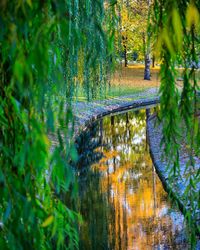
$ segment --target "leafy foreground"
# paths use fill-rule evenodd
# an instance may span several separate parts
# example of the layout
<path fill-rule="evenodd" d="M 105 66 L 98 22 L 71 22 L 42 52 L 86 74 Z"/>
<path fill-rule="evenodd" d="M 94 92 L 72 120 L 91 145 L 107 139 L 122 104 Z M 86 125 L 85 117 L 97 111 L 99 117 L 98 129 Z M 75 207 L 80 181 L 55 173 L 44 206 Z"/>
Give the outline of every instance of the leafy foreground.
<path fill-rule="evenodd" d="M 84 0 L 80 2 L 75 0 L 49 1 L 16 1 L 0 1 L 0 188 L 0 249 L 71 249 L 78 248 L 78 223 L 81 217 L 75 212 L 75 205 L 68 208 L 69 200 L 75 204 L 77 186 L 71 166 L 78 156 L 71 139 L 73 134 L 73 116 L 70 103 L 79 82 L 83 85 L 89 99 L 95 91 L 94 79 L 100 83 L 104 81 L 104 75 L 107 68 L 107 55 L 111 55 L 113 46 L 111 37 L 115 16 L 113 11 L 114 5 L 110 6 L 105 17 L 103 1 L 96 1 Z M 51 145 L 47 135 L 51 133 L 56 133 L 59 143 L 50 154 Z M 103 20 L 106 26 L 102 27 Z"/>
<path fill-rule="evenodd" d="M 162 62 L 160 71 L 161 83 L 160 89 L 161 99 L 161 108 L 159 116 L 162 126 L 162 144 L 164 148 L 164 153 L 168 160 L 167 162 L 169 166 L 171 175 L 170 179 L 173 183 L 183 170 L 185 165 L 187 177 L 184 184 L 186 188 L 181 198 L 185 201 L 189 201 L 190 205 L 185 212 L 185 217 L 188 223 L 190 234 L 191 249 L 195 249 L 195 232 L 196 230 L 194 225 L 199 218 L 199 212 L 195 214 L 195 211 L 200 211 L 200 203 L 199 188 L 198 184 L 200 180 L 200 171 L 194 171 L 199 164 L 200 154 L 200 125 L 198 117 L 199 107 L 199 97 L 198 93 L 199 89 L 199 68 L 198 70 L 199 60 L 200 14 L 200 2 L 196 0 L 192 1 L 182 0 L 184 1 L 169 1 L 155 0 L 154 7 L 154 29 L 156 36 L 156 48 L 155 52 Z M 181 158 L 181 138 L 184 134 L 184 143 L 187 150 L 187 162 L 182 165 Z M 178 73 L 178 67 L 183 68 L 182 77 L 183 75 L 183 83 L 181 91 L 179 91 L 176 81 Z M 199 235 L 199 224 L 197 230 Z M 183 131 L 183 123 L 185 128 Z"/>

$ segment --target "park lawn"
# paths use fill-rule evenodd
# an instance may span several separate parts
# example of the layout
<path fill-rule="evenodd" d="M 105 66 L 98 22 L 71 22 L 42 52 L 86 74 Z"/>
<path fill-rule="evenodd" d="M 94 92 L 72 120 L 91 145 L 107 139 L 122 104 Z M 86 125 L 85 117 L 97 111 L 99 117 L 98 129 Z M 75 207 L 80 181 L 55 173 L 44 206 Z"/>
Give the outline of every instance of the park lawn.
<path fill-rule="evenodd" d="M 125 96 L 130 96 L 134 94 L 141 93 L 141 92 L 151 88 L 159 88 L 160 86 L 159 72 L 160 68 L 159 66 L 155 66 L 155 68 L 151 68 L 151 79 L 150 81 L 146 80 L 144 80 L 144 65 L 142 64 L 133 64 L 135 65 L 130 65 L 127 67 L 120 67 L 114 74 L 110 76 L 110 83 L 103 91 L 102 90 L 103 94 L 102 96 L 97 96 L 96 100 L 97 99 L 110 99 Z M 177 76 L 177 87 L 181 89 L 183 84 L 182 77 L 183 69 L 179 69 L 179 72 Z M 76 96 L 79 101 L 86 101 L 86 97 L 83 89 L 79 88 Z M 198 83 L 199 85 L 200 74 L 199 69 L 197 72 Z"/>
<path fill-rule="evenodd" d="M 158 66 L 154 66 L 156 67 L 150 69 L 151 75 L 151 79 L 150 81 L 146 80 L 144 80 L 144 65 L 142 64 L 135 65 L 129 65 L 127 68 L 123 67 L 115 73 L 111 79 L 111 93 L 114 93 L 114 95 L 117 95 L 130 94 L 135 92 L 139 92 L 145 90 L 149 88 L 159 88 L 160 86 L 160 79 L 159 75 L 160 67 Z M 181 89 L 183 86 L 183 73 L 184 69 L 182 68 L 178 68 L 177 76 L 176 77 L 176 81 L 177 87 Z M 196 70 L 196 77 L 197 83 L 200 89 L 200 69 Z M 117 89 L 120 93 L 118 94 Z M 192 85 L 192 80 L 191 83 Z"/>
<path fill-rule="evenodd" d="M 125 93 L 129 95 L 136 92 L 146 90 L 146 89 L 156 87 L 157 89 L 160 85 L 159 76 L 159 69 L 158 67 L 154 68 L 151 68 L 151 79 L 150 81 L 146 80 L 144 80 L 144 65 L 131 65 L 127 67 L 123 67 L 117 71 L 116 72 L 111 78 L 111 93 L 116 94 L 117 94 L 117 88 L 119 91 L 119 95 L 123 95 Z"/>
<path fill-rule="evenodd" d="M 119 97 L 123 96 L 127 96 L 139 93 L 150 88 L 158 88 L 160 84 L 159 81 L 159 68 L 157 67 L 153 69 L 151 69 L 151 79 L 150 81 L 146 80 L 144 80 L 144 65 L 131 65 L 127 67 L 122 67 L 116 71 L 113 75 L 110 76 L 110 83 L 103 92 L 103 96 L 98 96 L 97 99 L 110 99 Z M 85 101 L 86 99 L 83 89 L 79 88 L 77 94 L 77 99 L 81 101 Z"/>

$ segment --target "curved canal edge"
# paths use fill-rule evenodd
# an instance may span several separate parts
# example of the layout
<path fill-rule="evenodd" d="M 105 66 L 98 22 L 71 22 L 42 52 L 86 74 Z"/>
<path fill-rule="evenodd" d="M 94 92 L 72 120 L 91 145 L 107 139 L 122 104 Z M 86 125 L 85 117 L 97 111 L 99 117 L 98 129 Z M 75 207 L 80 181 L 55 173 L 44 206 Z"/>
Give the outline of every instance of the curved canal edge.
<path fill-rule="evenodd" d="M 173 184 L 170 180 L 169 177 L 170 175 L 168 170 L 167 169 L 167 162 L 163 160 L 162 159 L 162 153 L 163 151 L 160 145 L 161 140 L 162 136 L 162 125 L 156 125 L 156 116 L 154 115 L 150 115 L 150 111 L 149 113 L 147 109 L 147 136 L 149 145 L 149 149 L 151 157 L 157 173 L 160 179 L 163 184 L 163 186 L 166 191 L 173 199 L 178 205 L 180 209 L 184 215 L 185 216 L 190 206 L 189 202 L 184 200 L 183 196 L 184 190 L 185 192 L 186 187 L 184 184 L 184 177 L 183 177 L 186 165 L 188 158 L 187 156 L 183 155 L 183 152 L 180 152 L 180 159 L 181 171 L 180 175 L 175 178 Z M 199 218 L 199 213 L 200 211 L 194 211 L 196 212 L 195 217 L 199 219 L 195 222 L 196 229 L 195 230 L 197 235 L 199 236 L 200 232 L 198 228 L 199 222 L 200 216 Z M 200 159 L 199 161 L 196 165 L 200 165 Z M 200 183 L 199 182 L 198 188 L 200 187 Z"/>
<path fill-rule="evenodd" d="M 89 104 L 86 104 L 86 111 L 81 115 L 85 118 L 84 119 L 80 118 L 79 114 L 75 116 L 75 128 L 74 139 L 76 139 L 80 134 L 83 131 L 91 124 L 97 120 L 101 119 L 105 116 L 114 114 L 128 111 L 132 109 L 143 108 L 145 108 L 149 106 L 159 104 L 160 100 L 159 96 L 154 96 L 156 97 L 140 99 L 131 101 L 127 101 L 119 103 L 114 103 L 109 105 L 96 107 L 91 109 Z M 76 114 L 76 110 L 75 109 L 75 114 Z M 77 112 L 80 113 L 80 112 L 81 111 Z"/>

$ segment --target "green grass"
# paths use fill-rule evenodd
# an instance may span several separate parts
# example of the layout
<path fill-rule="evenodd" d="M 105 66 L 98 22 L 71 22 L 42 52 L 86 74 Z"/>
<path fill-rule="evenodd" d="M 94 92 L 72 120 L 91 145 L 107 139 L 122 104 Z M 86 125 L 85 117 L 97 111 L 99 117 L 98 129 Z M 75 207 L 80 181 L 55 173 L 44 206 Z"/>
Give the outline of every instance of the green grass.
<path fill-rule="evenodd" d="M 134 95 L 142 92 L 150 88 L 155 87 L 159 87 L 159 79 L 158 75 L 159 69 L 151 69 L 151 81 L 148 81 L 143 79 L 144 75 L 144 66 L 142 65 L 136 65 L 134 66 L 130 66 L 126 68 L 122 67 L 120 70 L 116 71 L 114 75 L 112 77 L 110 82 L 110 86 L 103 87 L 105 88 L 101 91 L 102 94 L 100 94 L 100 90 L 96 92 L 98 92 L 94 99 L 98 100 L 102 100 L 115 98 L 125 96 Z M 79 86 L 76 92 L 76 97 L 75 99 L 79 101 L 86 101 L 87 97 L 83 88 Z"/>

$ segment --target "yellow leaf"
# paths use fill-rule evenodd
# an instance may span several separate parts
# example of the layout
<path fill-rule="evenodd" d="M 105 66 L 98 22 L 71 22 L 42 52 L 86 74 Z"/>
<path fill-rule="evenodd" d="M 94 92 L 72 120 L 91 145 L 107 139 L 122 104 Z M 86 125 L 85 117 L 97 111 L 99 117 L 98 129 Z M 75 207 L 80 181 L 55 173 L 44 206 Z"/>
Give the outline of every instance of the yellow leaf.
<path fill-rule="evenodd" d="M 30 0 L 28 0 L 26 1 L 28 5 L 32 8 L 32 1 Z"/>
<path fill-rule="evenodd" d="M 173 9 L 172 16 L 173 29 L 174 29 L 176 40 L 178 49 L 181 50 L 182 46 L 183 37 L 182 26 L 181 19 L 179 14 L 177 10 L 175 9 Z"/>
<path fill-rule="evenodd" d="M 157 40 L 154 46 L 154 53 L 156 58 L 159 58 L 160 56 L 161 51 L 162 47 L 162 37 L 160 36 L 158 36 Z"/>
<path fill-rule="evenodd" d="M 169 34 L 167 30 L 168 29 L 164 29 L 162 34 L 162 38 L 171 55 L 172 56 L 176 55 L 175 54 L 175 52 L 169 36 Z"/>
<path fill-rule="evenodd" d="M 54 216 L 50 215 L 42 224 L 41 227 L 46 227 L 50 225 L 53 221 L 54 220 Z"/>
<path fill-rule="evenodd" d="M 199 13 L 196 7 L 191 3 L 190 3 L 187 9 L 186 14 L 186 18 L 187 28 L 189 28 L 189 30 L 192 26 L 193 24 L 198 30 L 199 26 L 199 23 L 200 19 L 199 21 L 200 17 L 199 19 Z"/>

